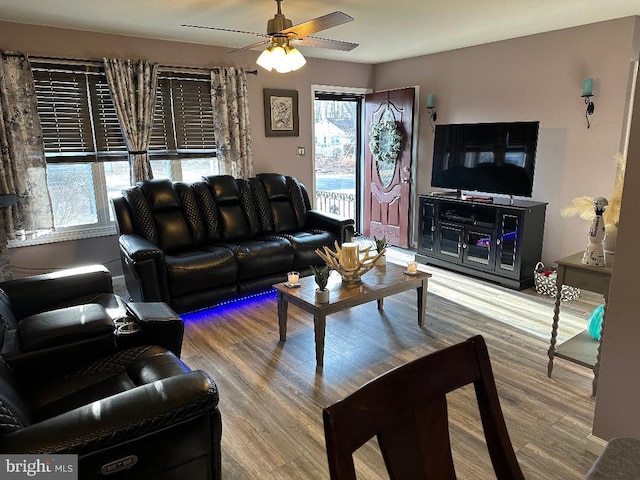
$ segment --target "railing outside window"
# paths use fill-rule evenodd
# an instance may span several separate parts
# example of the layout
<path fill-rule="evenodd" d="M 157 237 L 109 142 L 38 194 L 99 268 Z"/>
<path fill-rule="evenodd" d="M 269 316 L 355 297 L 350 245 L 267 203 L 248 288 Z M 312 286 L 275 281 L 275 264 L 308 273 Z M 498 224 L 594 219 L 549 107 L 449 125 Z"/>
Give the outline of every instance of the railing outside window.
<path fill-rule="evenodd" d="M 323 212 L 338 215 L 347 218 L 355 219 L 356 211 L 356 198 L 355 194 L 330 191 L 326 191 L 316 190 L 316 201 L 317 209 Z"/>

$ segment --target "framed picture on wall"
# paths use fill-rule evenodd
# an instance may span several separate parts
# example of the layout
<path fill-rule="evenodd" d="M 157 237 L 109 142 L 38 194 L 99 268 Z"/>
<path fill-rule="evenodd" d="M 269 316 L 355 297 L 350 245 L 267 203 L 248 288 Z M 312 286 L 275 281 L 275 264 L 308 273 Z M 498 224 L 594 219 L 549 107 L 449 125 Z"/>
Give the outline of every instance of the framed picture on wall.
<path fill-rule="evenodd" d="M 299 136 L 298 97 L 298 92 L 295 90 L 264 89 L 265 132 L 266 137 L 291 136 Z"/>

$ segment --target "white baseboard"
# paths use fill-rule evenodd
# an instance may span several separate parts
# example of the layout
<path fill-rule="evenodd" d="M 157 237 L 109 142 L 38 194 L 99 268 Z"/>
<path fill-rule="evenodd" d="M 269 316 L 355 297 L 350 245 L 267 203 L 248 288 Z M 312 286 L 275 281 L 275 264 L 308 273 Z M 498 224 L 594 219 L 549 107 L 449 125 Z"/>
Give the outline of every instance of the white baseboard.
<path fill-rule="evenodd" d="M 589 452 L 594 454 L 598 456 L 602 453 L 606 446 L 607 446 L 608 442 L 592 434 L 589 434 L 586 439 L 586 450 Z"/>

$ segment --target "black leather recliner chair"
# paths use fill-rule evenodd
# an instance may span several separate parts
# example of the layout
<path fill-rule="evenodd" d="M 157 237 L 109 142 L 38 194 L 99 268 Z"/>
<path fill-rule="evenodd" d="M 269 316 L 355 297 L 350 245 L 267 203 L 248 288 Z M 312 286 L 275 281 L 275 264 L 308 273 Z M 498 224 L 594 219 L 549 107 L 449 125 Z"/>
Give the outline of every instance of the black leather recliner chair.
<path fill-rule="evenodd" d="M 36 373 L 16 375 L 5 361 L 0 361 L 0 453 L 61 454 L 78 454 L 80 479 L 124 478 L 129 479 L 220 479 L 221 416 L 218 407 L 218 393 L 215 383 L 202 371 L 192 371 L 172 353 L 160 346 L 141 346 L 119 351 L 69 371 L 65 370 L 45 377 Z"/>
<path fill-rule="evenodd" d="M 203 372 L 190 370 L 179 358 L 183 327 L 182 321 L 164 304 L 127 304 L 113 293 L 110 275 L 104 267 L 88 267 L 0 283 L 0 341 L 2 348 L 0 359 L 0 453 L 78 454 L 80 479 L 219 479 L 221 474 L 221 422 L 216 384 Z M 141 325 L 140 331 L 120 338 L 114 334 L 115 322 L 123 315 Z M 155 340 L 171 348 L 173 352 L 162 346 L 145 344 Z"/>
<path fill-rule="evenodd" d="M 0 318 L 2 325 L 0 336 L 0 353 L 15 371 L 36 369 L 42 374 L 48 372 L 55 364 L 57 369 L 65 365 L 76 366 L 78 359 L 88 360 L 107 355 L 128 346 L 148 344 L 163 346 L 180 357 L 184 328 L 183 321 L 163 303 L 149 304 L 128 303 L 114 293 L 110 271 L 102 265 L 90 265 L 0 283 Z M 114 336 L 115 325 L 121 320 L 136 323 L 140 331 L 130 336 Z"/>

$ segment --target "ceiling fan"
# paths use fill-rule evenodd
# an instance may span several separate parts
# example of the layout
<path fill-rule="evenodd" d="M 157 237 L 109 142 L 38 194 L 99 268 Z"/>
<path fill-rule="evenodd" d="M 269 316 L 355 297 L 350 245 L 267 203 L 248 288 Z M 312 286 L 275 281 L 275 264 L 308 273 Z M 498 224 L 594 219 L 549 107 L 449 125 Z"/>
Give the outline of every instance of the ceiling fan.
<path fill-rule="evenodd" d="M 257 63 L 268 70 L 274 69 L 281 73 L 296 70 L 307 62 L 295 46 L 315 47 L 346 51 L 354 49 L 358 44 L 344 41 L 334 40 L 311 36 L 312 34 L 353 21 L 353 17 L 339 11 L 334 12 L 296 25 L 282 13 L 281 5 L 283 0 L 275 0 L 277 4 L 277 12 L 273 19 L 267 21 L 267 33 L 265 34 L 240 30 L 196 25 L 182 24 L 183 27 L 199 28 L 253 35 L 266 38 L 262 41 L 228 52 L 234 53 L 255 48 L 264 45 L 271 44 L 258 58 Z"/>

